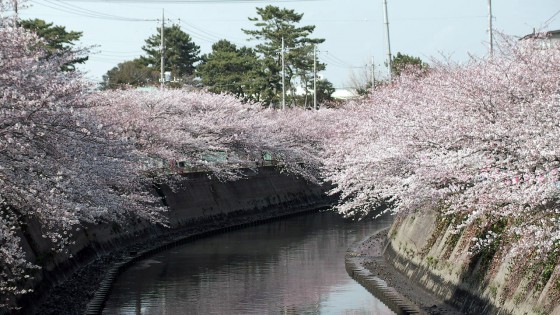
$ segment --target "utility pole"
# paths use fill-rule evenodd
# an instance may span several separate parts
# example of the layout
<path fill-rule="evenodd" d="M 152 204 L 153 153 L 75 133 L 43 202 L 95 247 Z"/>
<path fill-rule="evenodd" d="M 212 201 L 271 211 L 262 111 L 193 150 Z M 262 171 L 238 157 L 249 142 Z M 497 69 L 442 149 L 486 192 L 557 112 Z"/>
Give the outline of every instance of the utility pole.
<path fill-rule="evenodd" d="M 371 73 L 371 78 L 372 90 L 376 89 L 375 88 L 375 68 L 374 57 L 372 56 Z"/>
<path fill-rule="evenodd" d="M 161 56 L 160 67 L 160 89 L 164 89 L 165 80 L 164 73 L 165 69 L 164 62 L 165 62 L 164 53 L 165 49 L 164 48 L 164 20 L 165 22 L 164 13 L 164 9 L 162 9 L 162 19 L 160 33 L 161 40 L 160 51 Z"/>
<path fill-rule="evenodd" d="M 281 47 L 281 51 L 282 69 L 282 110 L 285 110 L 285 66 L 284 49 L 285 49 L 284 45 L 285 45 L 284 41 L 284 37 L 282 37 Z"/>
<path fill-rule="evenodd" d="M 492 24 L 493 20 L 492 9 L 492 4 L 491 0 L 488 0 L 488 9 L 489 15 L 488 19 L 489 27 L 489 52 L 491 58 L 493 55 L 493 28 Z"/>
<path fill-rule="evenodd" d="M 17 0 L 14 0 L 14 27 L 17 27 L 18 25 L 18 4 Z"/>
<path fill-rule="evenodd" d="M 387 4 L 387 0 L 383 0 L 384 10 L 384 22 L 386 30 L 386 37 L 387 49 L 388 61 L 389 75 L 389 79 L 393 78 L 392 77 L 392 59 L 390 43 L 389 29 L 388 14 Z"/>
<path fill-rule="evenodd" d="M 313 78 L 314 100 L 314 109 L 317 110 L 318 110 L 317 101 L 317 96 L 316 77 L 316 72 L 317 74 L 316 67 L 317 62 L 316 59 L 316 45 L 314 45 L 313 50 L 314 63 L 313 66 Z"/>

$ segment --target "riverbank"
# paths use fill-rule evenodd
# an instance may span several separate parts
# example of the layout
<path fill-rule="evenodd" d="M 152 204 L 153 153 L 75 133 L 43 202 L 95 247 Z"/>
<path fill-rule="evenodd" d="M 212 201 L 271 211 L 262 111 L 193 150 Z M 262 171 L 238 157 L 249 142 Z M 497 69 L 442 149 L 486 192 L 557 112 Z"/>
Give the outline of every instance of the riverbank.
<path fill-rule="evenodd" d="M 249 225 L 262 223 L 312 211 L 317 211 L 327 206 L 317 205 L 312 207 L 303 208 L 279 209 L 273 211 L 243 212 L 220 217 L 214 217 L 181 229 L 175 230 L 150 240 L 129 246 L 99 257 L 89 264 L 76 272 L 62 284 L 54 288 L 49 292 L 48 297 L 37 309 L 33 310 L 32 314 L 59 315 L 88 314 L 100 314 L 103 308 L 103 303 L 109 294 L 111 283 L 117 275 L 112 271 L 116 269 L 123 269 L 138 260 L 163 250 L 215 233 L 221 233 Z"/>
<path fill-rule="evenodd" d="M 20 310 L 7 313 L 0 310 L 0 314 L 81 314 L 86 310 L 86 305 L 96 294 L 97 290 L 105 275 L 115 264 L 122 264 L 148 250 L 186 240 L 190 237 L 235 226 L 279 217 L 330 205 L 333 201 L 325 193 L 327 188 L 308 182 L 301 178 L 280 171 L 274 167 L 261 167 L 258 172 L 248 169 L 243 171 L 244 178 L 233 182 L 223 182 L 204 173 L 194 173 L 184 174 L 183 178 L 175 188 L 160 186 L 156 193 L 163 197 L 162 202 L 169 207 L 168 217 L 169 229 L 135 220 L 122 224 L 111 222 L 86 227 L 74 235 L 74 244 L 68 248 L 68 252 L 53 254 L 49 243 L 45 242 L 41 236 L 41 227 L 37 225 L 30 225 L 26 232 L 23 246 L 32 261 L 42 265 L 42 269 L 35 277 L 34 292 L 23 296 L 18 302 Z"/>
<path fill-rule="evenodd" d="M 513 315 L 529 315 L 560 314 L 558 268 L 557 252 L 547 253 L 548 261 L 532 261 L 536 256 L 530 256 L 523 260 L 515 260 L 507 256 L 508 245 L 506 236 L 509 232 L 496 228 L 496 240 L 504 239 L 503 243 L 497 241 L 475 253 L 471 253 L 473 239 L 477 230 L 476 226 L 469 225 L 457 231 L 453 222 L 454 218 L 446 217 L 434 210 L 427 210 L 397 217 L 388 234 L 389 238 L 384 254 L 386 260 L 408 278 L 409 281 L 427 289 L 434 295 L 458 308 L 462 312 L 468 314 Z"/>
<path fill-rule="evenodd" d="M 387 243 L 387 228 L 359 242 L 349 249 L 346 256 L 346 267 L 349 275 L 387 305 L 397 314 L 408 314 L 455 315 L 463 314 L 453 307 L 427 291 L 422 287 L 416 284 L 400 272 L 385 259 L 384 253 Z"/>

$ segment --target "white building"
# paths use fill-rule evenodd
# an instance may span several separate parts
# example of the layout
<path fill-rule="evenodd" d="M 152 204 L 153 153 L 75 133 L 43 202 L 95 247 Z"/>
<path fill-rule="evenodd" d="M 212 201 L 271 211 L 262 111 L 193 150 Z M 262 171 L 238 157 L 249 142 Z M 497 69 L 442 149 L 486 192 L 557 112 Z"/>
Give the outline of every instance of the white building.
<path fill-rule="evenodd" d="M 533 33 L 524 36 L 519 40 L 524 40 L 536 38 L 540 41 L 542 41 L 543 46 L 546 47 L 552 47 L 553 44 L 559 45 L 560 43 L 560 30 L 556 30 L 552 31 L 549 31 L 540 33 L 536 33 L 534 30 Z"/>
<path fill-rule="evenodd" d="M 344 100 L 356 98 L 360 97 L 356 90 L 352 89 L 336 89 L 334 93 L 331 96 L 335 99 L 340 100 Z"/>

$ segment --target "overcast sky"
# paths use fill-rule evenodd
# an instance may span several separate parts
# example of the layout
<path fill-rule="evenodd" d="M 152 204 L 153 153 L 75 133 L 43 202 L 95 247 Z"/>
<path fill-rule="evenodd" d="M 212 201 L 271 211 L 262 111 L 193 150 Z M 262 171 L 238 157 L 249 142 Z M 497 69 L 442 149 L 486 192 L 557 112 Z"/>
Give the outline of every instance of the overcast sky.
<path fill-rule="evenodd" d="M 379 76 L 387 72 L 384 66 L 387 54 L 384 33 L 383 0 L 242 1 L 214 0 L 178 0 L 165 2 L 144 0 L 121 2 L 106 0 L 84 1 L 33 0 L 26 3 L 30 7 L 19 11 L 22 18 L 39 18 L 65 26 L 68 30 L 84 32 L 81 43 L 86 46 L 97 45 L 96 52 L 82 68 L 92 80 L 100 81 L 102 75 L 120 62 L 133 59 L 141 55 L 145 39 L 156 32 L 163 9 L 168 23 L 178 23 L 186 33 L 190 34 L 203 53 L 210 53 L 212 44 L 221 39 L 227 39 L 239 45 L 254 45 L 241 30 L 254 28 L 248 17 L 257 17 L 256 8 L 270 4 L 304 13 L 301 25 L 316 25 L 313 36 L 327 40 L 318 47 L 320 61 L 327 63 L 327 70 L 321 73 L 338 88 L 348 87 L 351 73 L 362 74 L 366 65 L 371 66 L 372 56 Z M 399 52 L 419 57 L 426 61 L 445 56 L 457 61 L 465 61 L 469 55 L 483 56 L 488 50 L 488 0 L 387 0 L 392 54 Z M 560 0 L 492 0 L 493 28 L 509 35 L 521 37 L 535 30 L 560 30 Z M 143 19 L 152 21 L 131 21 L 126 19 Z"/>

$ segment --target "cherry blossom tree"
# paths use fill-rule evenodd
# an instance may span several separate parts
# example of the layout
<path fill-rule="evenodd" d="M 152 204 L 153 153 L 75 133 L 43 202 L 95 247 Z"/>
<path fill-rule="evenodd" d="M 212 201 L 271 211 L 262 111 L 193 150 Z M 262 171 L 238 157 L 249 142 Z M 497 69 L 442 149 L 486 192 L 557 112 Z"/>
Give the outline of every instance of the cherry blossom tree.
<path fill-rule="evenodd" d="M 145 91 L 130 90 L 126 91 L 110 91 L 91 95 L 91 102 L 97 104 L 93 109 L 94 114 L 102 121 L 107 129 L 120 140 L 133 143 L 138 152 L 144 155 L 146 160 L 161 161 L 181 161 L 194 168 L 206 170 L 223 179 L 237 179 L 239 166 L 255 168 L 265 152 L 272 154 L 282 167 L 306 176 L 317 181 L 319 166 L 318 145 L 320 141 L 305 129 L 313 123 L 303 121 L 315 119 L 312 112 L 299 109 L 282 112 L 262 108 L 260 104 L 244 104 L 231 95 L 216 95 L 204 92 L 196 92 L 181 90 Z M 227 159 L 210 161 L 204 158 L 210 152 L 221 152 L 227 154 Z M 153 173 L 157 173 L 157 168 L 167 163 L 154 164 Z"/>
<path fill-rule="evenodd" d="M 39 37 L 21 28 L 7 27 L 0 29 L 0 87 L 0 138 L 0 237 L 2 261 L 0 268 L 0 293 L 7 304 L 16 295 L 25 293 L 25 281 L 33 275 L 34 264 L 26 259 L 21 247 L 22 227 L 30 221 L 38 222 L 55 250 L 63 250 L 71 240 L 72 232 L 85 222 L 119 221 L 131 216 L 143 218 L 152 222 L 164 222 L 158 202 L 147 189 L 158 174 L 160 165 L 151 162 L 174 160 L 183 161 L 212 172 L 220 178 L 233 179 L 239 175 L 235 168 L 262 159 L 263 152 L 271 152 L 283 168 L 316 180 L 318 166 L 317 139 L 304 128 L 313 117 L 309 111 L 295 110 L 281 114 L 272 110 L 263 110 L 261 105 L 245 105 L 230 96 L 180 90 L 149 93 L 139 91 L 93 92 L 91 86 L 84 82 L 79 72 L 60 72 L 60 66 L 74 59 L 75 55 L 63 55 L 47 58 Z M 204 154 L 210 151 L 228 151 L 228 160 L 205 160 Z M 299 121 L 309 120 L 301 126 L 293 123 Z"/>
<path fill-rule="evenodd" d="M 91 87 L 82 81 L 79 73 L 60 71 L 62 65 L 77 57 L 72 54 L 47 57 L 47 52 L 42 49 L 42 40 L 35 35 L 19 27 L 2 27 L 0 32 L 0 144 L 0 252 L 2 263 L 0 267 L 0 295 L 4 298 L 0 303 L 8 303 L 13 296 L 24 292 L 25 279 L 31 277 L 33 264 L 26 260 L 20 244 L 23 228 L 30 221 L 38 222 L 42 228 L 44 237 L 50 239 L 55 250 L 62 250 L 69 241 L 72 233 L 81 223 L 119 220 L 132 215 L 156 222 L 161 221 L 161 209 L 146 187 L 149 183 L 142 173 L 138 156 L 130 145 L 121 141 L 112 140 L 86 110 L 90 105 L 85 101 Z"/>
<path fill-rule="evenodd" d="M 350 132 L 343 133 L 326 147 L 324 160 L 325 178 L 337 184 L 332 193 L 341 193 L 340 213 L 357 216 L 369 211 L 378 203 L 388 203 L 392 205 L 389 211 L 409 213 L 426 209 L 439 209 L 442 213 L 466 218 L 458 228 L 474 225 L 483 232 L 474 247 L 483 246 L 495 238 L 491 227 L 497 222 L 505 222 L 508 227 L 506 232 L 514 243 L 511 254 L 520 257 L 534 251 L 546 256 L 560 242 L 559 207 L 560 181 L 560 106 L 559 102 L 560 80 L 560 50 L 558 46 L 545 49 L 539 40 L 518 42 L 504 39 L 501 46 L 502 53 L 491 59 L 472 59 L 467 64 L 435 63 L 428 73 L 405 73 L 386 87 L 373 91 L 368 99 L 347 106 Z"/>
<path fill-rule="evenodd" d="M 479 232 L 471 248 L 483 247 L 498 238 L 493 228 L 497 222 L 507 226 L 505 234 L 512 241 L 511 256 L 543 258 L 560 244 L 560 47 L 543 48 L 538 39 L 519 42 L 504 39 L 494 58 L 474 58 L 465 64 L 433 62 L 429 70 L 408 69 L 392 82 L 372 92 L 368 98 L 351 102 L 340 108 L 314 111 L 295 108 L 283 111 L 266 109 L 259 104 L 245 104 L 230 95 L 218 95 L 199 91 L 173 90 L 142 91 L 134 90 L 94 92 L 78 72 L 61 72 L 61 66 L 78 57 L 80 51 L 48 57 L 40 38 L 24 29 L 13 27 L 3 21 L 7 27 L 0 28 L 0 207 L 0 286 L 1 304 L 11 304 L 14 297 L 27 291 L 26 282 L 37 266 L 26 258 L 21 246 L 25 223 L 38 222 L 55 249 L 62 250 L 71 240 L 72 232 L 85 222 L 119 221 L 129 217 L 139 217 L 152 222 L 165 223 L 159 203 L 148 190 L 153 183 L 172 179 L 172 171 L 164 168 L 171 161 L 179 161 L 194 169 L 206 171 L 224 180 L 239 179 L 242 166 L 256 169 L 265 154 L 272 154 L 281 171 L 289 171 L 316 182 L 334 183 L 331 193 L 340 196 L 339 212 L 347 216 L 362 216 L 384 204 L 390 206 L 386 211 L 405 214 L 434 208 L 445 215 L 465 218 L 456 228 L 473 227 Z M 0 12 L 8 4 L 0 0 Z"/>

